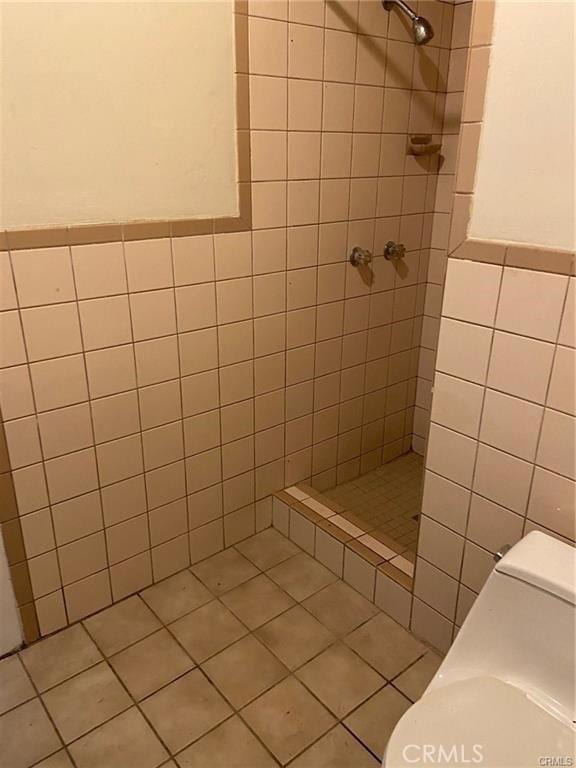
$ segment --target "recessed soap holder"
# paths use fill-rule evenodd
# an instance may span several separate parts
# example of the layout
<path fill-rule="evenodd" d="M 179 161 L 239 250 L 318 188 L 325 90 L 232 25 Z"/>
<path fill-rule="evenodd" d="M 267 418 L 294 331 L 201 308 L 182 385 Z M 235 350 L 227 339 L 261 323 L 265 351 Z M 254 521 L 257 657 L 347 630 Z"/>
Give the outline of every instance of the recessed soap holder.
<path fill-rule="evenodd" d="M 428 134 L 423 135 L 413 135 L 409 137 L 408 142 L 407 153 L 415 156 L 432 155 L 438 153 L 441 148 L 441 144 L 437 143 L 432 143 L 432 135 Z"/>

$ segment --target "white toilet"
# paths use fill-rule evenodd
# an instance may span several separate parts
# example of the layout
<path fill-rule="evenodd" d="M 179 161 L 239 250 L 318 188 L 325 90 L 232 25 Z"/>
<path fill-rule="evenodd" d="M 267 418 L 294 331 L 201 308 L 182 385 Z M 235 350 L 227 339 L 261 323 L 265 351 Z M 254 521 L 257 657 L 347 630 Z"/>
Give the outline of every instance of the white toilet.
<path fill-rule="evenodd" d="M 437 673 L 420 699 L 401 717 L 389 741 L 383 763 L 386 768 L 413 766 L 481 766 L 485 768 L 524 768 L 544 766 L 576 766 L 574 694 L 575 680 L 576 552 L 573 548 L 539 532 L 532 532 L 519 542 L 496 564 Z"/>

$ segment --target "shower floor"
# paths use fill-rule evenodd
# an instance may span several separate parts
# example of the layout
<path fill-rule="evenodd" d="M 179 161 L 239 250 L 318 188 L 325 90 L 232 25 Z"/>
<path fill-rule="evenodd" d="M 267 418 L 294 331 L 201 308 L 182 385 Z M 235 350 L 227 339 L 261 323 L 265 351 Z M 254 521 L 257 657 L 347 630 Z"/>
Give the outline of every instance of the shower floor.
<path fill-rule="evenodd" d="M 323 492 L 324 496 L 341 505 L 369 526 L 371 531 L 376 531 L 385 535 L 415 553 L 417 545 L 418 521 L 420 510 L 423 479 L 423 456 L 410 452 L 355 479 Z"/>
<path fill-rule="evenodd" d="M 15 654 L 0 661 L 0 765 L 4 768 L 197 768 L 225 765 L 231 768 L 330 767 L 379 768 L 386 742 L 397 721 L 428 684 L 442 659 L 348 585 L 274 529 L 269 529 Z"/>

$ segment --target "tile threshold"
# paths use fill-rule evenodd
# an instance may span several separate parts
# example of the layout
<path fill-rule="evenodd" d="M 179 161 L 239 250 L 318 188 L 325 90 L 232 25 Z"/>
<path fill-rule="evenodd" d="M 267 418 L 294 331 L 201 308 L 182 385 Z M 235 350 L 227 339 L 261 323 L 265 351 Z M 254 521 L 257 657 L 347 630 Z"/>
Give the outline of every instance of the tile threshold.
<path fill-rule="evenodd" d="M 345 550 L 349 550 L 360 557 L 367 563 L 408 591 L 412 592 L 414 572 L 414 557 L 410 548 L 396 542 L 382 533 L 377 534 L 351 512 L 304 483 L 300 483 L 273 494 L 273 499 L 284 504 L 295 513 L 301 515 L 318 529 L 329 532 L 344 545 Z M 273 526 L 279 530 L 302 547 L 302 543 L 292 536 L 292 525 L 284 525 L 280 515 L 273 515 Z M 345 574 L 338 575 L 346 581 Z M 316 554 L 308 549 L 309 553 L 316 557 Z M 331 527 L 335 526 L 338 532 Z M 374 595 L 371 599 L 374 603 Z"/>

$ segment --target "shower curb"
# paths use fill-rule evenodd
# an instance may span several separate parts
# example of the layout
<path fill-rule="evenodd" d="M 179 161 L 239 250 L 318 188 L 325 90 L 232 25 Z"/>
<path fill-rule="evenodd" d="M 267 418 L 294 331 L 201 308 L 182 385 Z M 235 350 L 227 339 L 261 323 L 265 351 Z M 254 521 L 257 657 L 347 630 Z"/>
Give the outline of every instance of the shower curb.
<path fill-rule="evenodd" d="M 369 529 L 364 522 L 355 515 L 306 484 L 300 483 L 272 494 L 272 526 L 405 627 L 409 627 L 410 619 L 415 555 L 404 547 L 383 534 Z"/>

